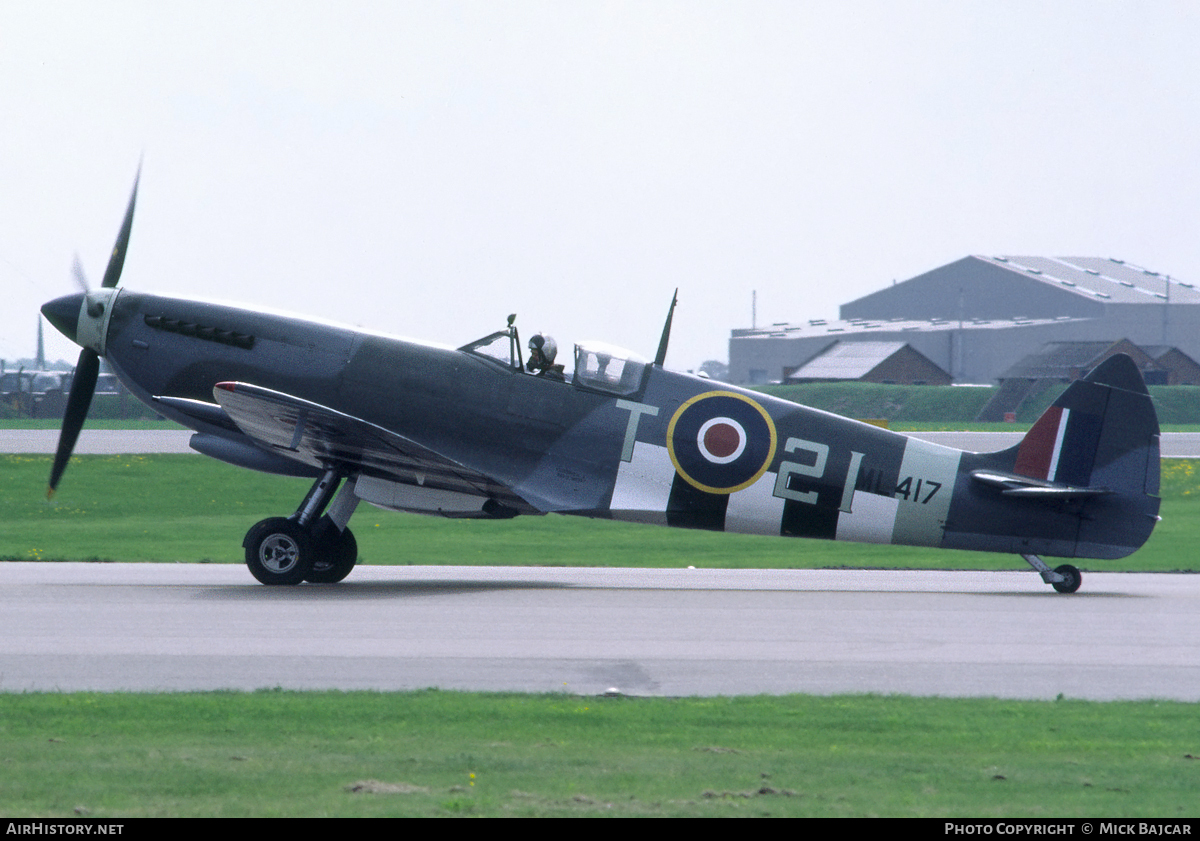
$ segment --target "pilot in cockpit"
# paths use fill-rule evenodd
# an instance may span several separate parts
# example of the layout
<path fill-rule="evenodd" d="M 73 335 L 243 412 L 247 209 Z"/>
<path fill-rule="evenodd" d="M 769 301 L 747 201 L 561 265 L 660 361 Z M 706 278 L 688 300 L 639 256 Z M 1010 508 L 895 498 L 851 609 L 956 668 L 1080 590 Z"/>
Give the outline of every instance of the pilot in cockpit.
<path fill-rule="evenodd" d="M 531 337 L 528 343 L 529 351 L 529 357 L 526 368 L 537 376 L 565 382 L 564 365 L 554 363 L 557 353 L 557 344 L 553 338 L 539 333 Z"/>

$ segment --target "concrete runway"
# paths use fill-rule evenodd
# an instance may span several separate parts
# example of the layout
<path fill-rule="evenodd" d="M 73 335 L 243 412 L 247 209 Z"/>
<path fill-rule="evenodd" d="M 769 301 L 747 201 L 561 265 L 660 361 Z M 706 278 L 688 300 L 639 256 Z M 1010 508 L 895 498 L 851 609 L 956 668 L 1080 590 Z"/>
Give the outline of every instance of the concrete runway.
<path fill-rule="evenodd" d="M 75 452 L 81 454 L 174 453 L 194 453 L 187 444 L 192 433 L 187 430 L 120 431 L 85 429 L 81 433 Z M 931 442 L 976 452 L 997 451 L 1020 442 L 1023 433 L 997 432 L 919 432 L 911 435 Z M 52 454 L 57 447 L 58 430 L 0 430 L 0 453 L 29 453 Z M 1164 433 L 1161 440 L 1161 452 L 1164 457 L 1200 458 L 1200 433 Z"/>
<path fill-rule="evenodd" d="M 246 690 L 263 687 L 397 690 L 428 687 L 592 694 L 614 687 L 627 694 L 672 696 L 762 693 L 895 693 L 915 695 L 1112 699 L 1156 698 L 1200 701 L 1200 579 L 1198 575 L 1086 573 L 1079 594 L 1057 595 L 1032 572 L 664 570 L 363 566 L 341 585 L 267 589 L 237 565 L 0 563 L 0 690 Z"/>
<path fill-rule="evenodd" d="M 91 455 L 171 453 L 196 453 L 187 445 L 193 433 L 189 430 L 173 429 L 136 431 L 120 430 L 98 430 L 85 428 L 81 432 L 74 453 L 82 455 Z M 39 454 L 52 454 L 56 451 L 59 434 L 57 429 L 47 430 L 0 430 L 0 453 Z"/>

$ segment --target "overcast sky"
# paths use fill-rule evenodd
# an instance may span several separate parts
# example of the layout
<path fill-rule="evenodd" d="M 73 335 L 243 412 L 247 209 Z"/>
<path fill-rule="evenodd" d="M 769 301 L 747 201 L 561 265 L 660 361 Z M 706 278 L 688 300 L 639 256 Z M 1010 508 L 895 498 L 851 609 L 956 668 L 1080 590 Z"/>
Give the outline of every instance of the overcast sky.
<path fill-rule="evenodd" d="M 396 334 L 459 345 L 500 327 L 514 310 L 524 334 L 546 330 L 565 348 L 579 339 L 603 339 L 652 357 L 672 290 L 681 290 L 668 366 L 683 369 L 726 357 L 730 329 L 751 326 L 751 293 L 757 289 L 757 323 L 836 317 L 838 305 L 972 253 L 1115 256 L 1191 282 L 1200 282 L 1200 4 L 1193 2 L 902 2 L 702 2 L 353 2 L 68 2 L 0 1 L 0 359 L 33 355 L 39 304 L 75 290 L 69 267 L 76 251 L 98 285 L 139 163 L 144 158 L 138 209 L 122 286 L 166 294 L 227 299 L 309 313 Z M 47 325 L 47 355 L 74 360 L 78 350 Z"/>

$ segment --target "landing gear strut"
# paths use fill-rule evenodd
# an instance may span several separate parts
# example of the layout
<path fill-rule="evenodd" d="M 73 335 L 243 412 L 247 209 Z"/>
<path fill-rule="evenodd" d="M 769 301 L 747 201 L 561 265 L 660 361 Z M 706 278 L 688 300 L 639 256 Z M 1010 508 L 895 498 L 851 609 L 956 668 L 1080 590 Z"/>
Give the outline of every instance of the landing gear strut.
<path fill-rule="evenodd" d="M 1076 567 L 1068 564 L 1060 565 L 1052 571 L 1037 555 L 1021 554 L 1022 558 L 1040 573 L 1043 581 L 1052 585 L 1057 592 L 1067 594 L 1076 592 L 1080 588 L 1082 578 L 1081 573 Z"/>
<path fill-rule="evenodd" d="M 257 580 L 266 585 L 294 585 L 306 581 L 314 583 L 337 583 L 349 575 L 357 560 L 357 543 L 347 524 L 359 500 L 354 492 L 355 478 L 347 480 L 334 500 L 333 496 L 345 474 L 335 470 L 328 470 L 314 484 L 294 515 L 288 518 L 276 517 L 260 521 L 247 532 L 243 542 L 247 567 Z"/>

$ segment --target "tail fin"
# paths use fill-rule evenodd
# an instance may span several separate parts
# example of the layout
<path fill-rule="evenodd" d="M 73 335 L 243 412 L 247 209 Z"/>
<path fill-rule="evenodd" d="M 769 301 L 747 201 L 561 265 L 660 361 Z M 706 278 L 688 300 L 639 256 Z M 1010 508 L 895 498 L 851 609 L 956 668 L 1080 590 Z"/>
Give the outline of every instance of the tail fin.
<path fill-rule="evenodd" d="M 1122 557 L 1143 545 L 1156 523 L 1159 504 L 1159 427 L 1157 417 L 1142 376 L 1130 356 L 1118 353 L 1101 363 L 1085 379 L 1072 383 L 1027 433 L 1019 445 L 1001 455 L 1013 458 L 1012 474 L 1054 486 L 1046 488 L 1046 499 L 1068 497 L 1073 489 L 1086 501 L 1081 517 L 1075 556 L 1102 558 Z"/>
<path fill-rule="evenodd" d="M 1073 383 L 1036 422 L 1017 447 L 1014 472 L 1030 478 L 1083 487 L 1101 484 L 1114 491 L 1123 488 L 1145 492 L 1151 483 L 1157 494 L 1159 425 L 1146 386 L 1132 359 L 1124 354 L 1117 354 L 1104 361 L 1083 380 Z M 1125 469 L 1112 469 L 1119 464 Z M 1131 460 L 1137 464 L 1123 464 Z"/>

